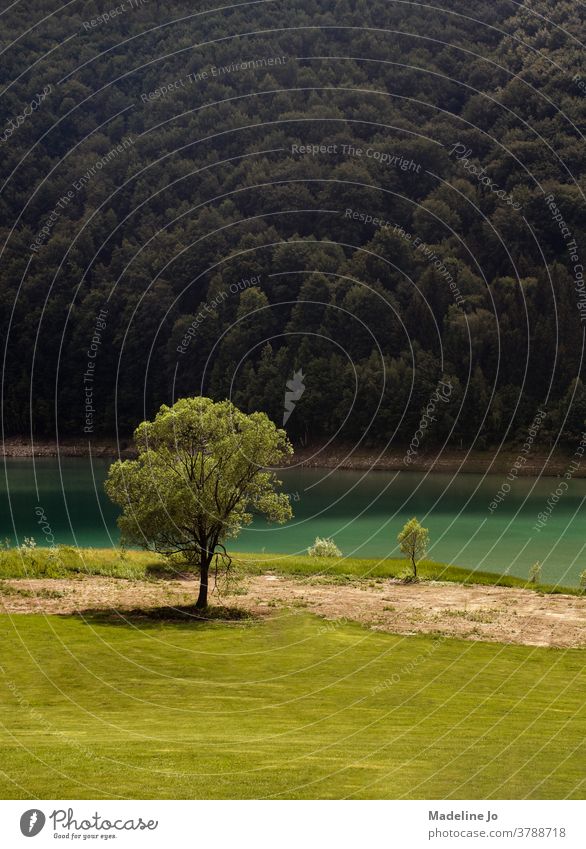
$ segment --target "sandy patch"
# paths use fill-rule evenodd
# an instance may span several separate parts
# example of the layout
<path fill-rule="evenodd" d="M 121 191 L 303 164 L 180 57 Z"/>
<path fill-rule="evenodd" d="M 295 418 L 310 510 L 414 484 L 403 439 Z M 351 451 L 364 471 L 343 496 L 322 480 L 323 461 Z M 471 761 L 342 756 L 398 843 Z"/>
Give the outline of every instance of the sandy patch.
<path fill-rule="evenodd" d="M 540 646 L 573 647 L 586 645 L 586 598 L 567 595 L 542 595 L 528 590 L 443 583 L 402 584 L 391 579 L 372 585 L 365 582 L 356 582 L 346 585 L 324 583 L 323 580 L 284 578 L 272 574 L 247 578 L 239 585 L 237 593 L 212 598 L 212 602 L 238 607 L 257 615 L 276 615 L 285 608 L 301 608 L 330 620 L 356 621 L 379 630 L 402 634 L 438 633 L 470 640 L 484 640 Z M 143 582 L 97 577 L 76 580 L 5 580 L 0 583 L 0 611 L 11 613 L 71 614 L 96 610 L 121 611 L 193 604 L 198 584 L 194 580 L 153 581 Z"/>

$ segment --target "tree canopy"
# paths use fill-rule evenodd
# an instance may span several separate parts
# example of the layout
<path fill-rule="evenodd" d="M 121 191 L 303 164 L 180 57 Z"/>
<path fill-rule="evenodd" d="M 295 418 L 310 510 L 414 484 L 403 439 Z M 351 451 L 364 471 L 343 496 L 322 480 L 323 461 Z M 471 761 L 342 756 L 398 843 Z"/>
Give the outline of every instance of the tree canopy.
<path fill-rule="evenodd" d="M 417 579 L 417 564 L 427 553 L 429 542 L 429 533 L 428 529 L 422 527 L 418 519 L 414 517 L 407 522 L 399 533 L 397 539 L 399 543 L 401 551 L 408 556 L 411 561 L 413 572 L 413 577 Z"/>
<path fill-rule="evenodd" d="M 586 255 L 582 130 L 586 113 L 579 39 L 584 28 L 579 5 L 567 0 L 526 4 L 465 0 L 422 7 L 388 0 L 290 3 L 285 0 L 212 9 L 199 2 L 141 3 L 105 22 L 96 3 L 67 4 L 56 14 L 50 0 L 9 6 L 2 17 L 4 44 L 0 124 L 6 130 L 0 156 L 0 325 L 7 340 L 3 390 L 3 432 L 94 436 L 131 433 L 134 423 L 180 396 L 228 397 L 245 411 L 263 410 L 280 422 L 286 382 L 299 369 L 306 375 L 304 397 L 286 423 L 293 440 L 361 439 L 371 444 L 410 439 L 440 377 L 460 389 L 437 413 L 429 440 L 481 446 L 524 435 L 540 408 L 548 408 L 538 439 L 573 441 L 583 427 L 584 415 L 566 415 L 584 391 L 580 270 Z M 83 389 L 90 389 L 94 415 L 86 423 Z M 82 388 L 92 346 L 93 374 Z M 577 244 L 571 254 L 561 221 Z M 37 109 L 24 111 L 42 93 Z M 106 310 L 101 330 L 95 321 Z"/>
<path fill-rule="evenodd" d="M 276 427 L 264 413 L 244 414 L 228 401 L 215 403 L 207 397 L 180 399 L 173 407 L 163 405 L 153 420 L 144 422 L 135 430 L 136 460 L 117 461 L 111 466 L 105 487 L 109 497 L 123 510 L 118 522 L 124 543 L 143 547 L 168 556 L 178 555 L 183 564 L 200 572 L 200 589 L 197 606 L 206 607 L 208 599 L 209 572 L 213 557 L 220 550 L 225 554 L 224 541 L 237 536 L 241 529 L 252 521 L 253 513 L 263 515 L 270 521 L 281 523 L 292 517 L 289 497 L 278 490 L 279 482 L 272 468 L 293 451 L 284 431 Z"/>

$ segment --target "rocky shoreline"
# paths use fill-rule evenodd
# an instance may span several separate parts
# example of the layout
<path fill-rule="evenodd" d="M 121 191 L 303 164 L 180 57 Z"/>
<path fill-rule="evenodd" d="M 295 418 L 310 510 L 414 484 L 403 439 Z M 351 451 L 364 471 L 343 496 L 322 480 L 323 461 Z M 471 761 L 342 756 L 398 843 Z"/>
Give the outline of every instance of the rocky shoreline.
<path fill-rule="evenodd" d="M 345 448 L 341 446 L 330 446 L 326 450 L 302 448 L 297 448 L 289 465 L 316 468 L 361 470 L 408 471 L 442 473 L 496 474 L 513 479 L 518 476 L 534 477 L 541 476 L 559 477 L 565 474 L 575 459 L 571 452 L 559 451 L 549 456 L 549 451 L 540 450 L 527 457 L 523 457 L 523 463 L 519 462 L 519 446 L 507 445 L 501 449 L 477 450 L 468 451 L 449 448 L 426 453 L 422 452 L 405 464 L 406 447 L 397 447 L 386 451 Z M 572 465 L 572 477 L 586 477 L 586 462 L 577 469 Z"/>
<path fill-rule="evenodd" d="M 467 451 L 451 448 L 420 454 L 406 466 L 404 460 L 406 448 L 399 446 L 386 450 L 356 448 L 351 445 L 336 444 L 327 446 L 297 447 L 287 466 L 292 467 L 354 470 L 359 471 L 375 470 L 388 471 L 404 470 L 452 474 L 457 473 L 496 474 L 522 476 L 563 476 L 572 462 L 573 456 L 571 452 L 558 451 L 549 458 L 547 450 L 539 449 L 532 453 L 521 466 L 512 471 L 519 456 L 519 446 L 508 445 L 501 449 Z M 70 457 L 131 458 L 134 454 L 131 437 L 118 441 L 114 439 L 87 442 L 73 439 L 66 439 L 58 442 L 50 440 L 31 441 L 22 437 L 10 437 L 2 443 L 2 453 L 5 458 L 50 457 Z M 573 468 L 572 478 L 586 477 L 586 462 L 583 467 Z"/>
<path fill-rule="evenodd" d="M 88 442 L 66 439 L 58 442 L 51 440 L 41 440 L 33 442 L 22 437 L 12 437 L 4 440 L 1 447 L 1 453 L 5 458 L 52 457 L 83 457 L 128 458 L 134 455 L 131 439 L 124 440 L 117 444 L 115 440 L 103 440 L 96 442 Z"/>

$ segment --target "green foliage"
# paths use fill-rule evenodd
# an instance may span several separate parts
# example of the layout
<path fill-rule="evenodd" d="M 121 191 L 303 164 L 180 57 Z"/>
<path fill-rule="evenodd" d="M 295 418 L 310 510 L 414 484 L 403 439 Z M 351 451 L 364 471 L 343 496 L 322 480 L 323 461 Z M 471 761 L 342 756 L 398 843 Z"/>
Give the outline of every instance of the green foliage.
<path fill-rule="evenodd" d="M 322 557 L 337 558 L 342 557 L 342 553 L 332 538 L 324 538 L 316 537 L 315 542 L 307 549 L 309 557 Z"/>
<path fill-rule="evenodd" d="M 24 556 L 19 548 L 5 548 L 0 551 L 0 578 L 75 578 L 92 575 L 100 575 L 110 577 L 145 580 L 153 571 L 162 569 L 165 565 L 151 554 L 137 551 L 128 552 L 127 558 L 121 558 L 117 549 L 76 548 L 62 545 L 54 548 L 36 547 L 33 558 Z"/>
<path fill-rule="evenodd" d="M 541 578 L 542 568 L 541 563 L 537 560 L 531 567 L 529 571 L 529 576 L 528 578 L 529 582 L 533 584 L 541 582 Z"/>
<path fill-rule="evenodd" d="M 1 145 L 0 174 L 8 183 L 0 201 L 3 238 L 0 319 L 7 342 L 3 420 L 6 433 L 41 432 L 79 435 L 84 422 L 79 386 L 98 313 L 107 308 L 92 387 L 100 406 L 94 434 L 129 436 L 135 424 L 175 398 L 202 393 L 219 400 L 230 396 L 243 411 L 262 410 L 279 422 L 286 382 L 298 367 L 308 374 L 306 393 L 287 424 L 291 439 L 316 439 L 339 432 L 340 439 L 386 444 L 390 435 L 408 444 L 440 377 L 463 389 L 437 412 L 429 444 L 498 444 L 506 426 L 521 442 L 545 396 L 549 417 L 539 436 L 546 446 L 560 428 L 563 443 L 576 443 L 584 427 L 586 396 L 579 380 L 582 331 L 576 284 L 565 241 L 544 202 L 544 192 L 553 194 L 584 258 L 586 254 L 582 186 L 584 95 L 571 76 L 580 66 L 580 4 L 537 0 L 530 5 L 469 0 L 463 14 L 382 1 L 292 4 L 286 0 L 233 6 L 224 14 L 179 0 L 142 4 L 106 24 L 85 27 L 97 4 L 67 4 L 54 16 L 46 0 L 30 0 L 25 17 L 20 4 L 10 4 L 2 14 L 4 44 L 27 45 L 6 50 L 1 73 L 6 95 L 0 101 L 0 125 L 3 129 L 46 84 L 55 87 L 39 108 Z M 448 152 L 456 142 L 470 147 L 472 161 L 523 205 L 522 215 L 503 202 Z M 341 152 L 341 144 L 398 155 L 421 166 L 417 173 Z M 285 57 L 285 62 L 212 75 L 210 68 L 229 67 L 244 57 Z M 78 190 L 74 184 L 123 140 L 133 141 Z M 308 143 L 338 145 L 337 154 L 295 154 L 291 147 Z M 55 209 L 55 222 L 37 254 L 29 248 Z M 439 266 L 413 245 L 416 237 L 427 243 Z M 183 354 L 177 349 L 196 321 L 198 330 Z M 259 278 L 249 290 L 230 289 L 238 280 Z M 181 81 L 164 96 L 147 97 L 165 84 Z M 456 304 L 443 264 L 465 302 Z M 55 418 L 54 385 L 59 371 L 58 423 Z M 186 76 L 203 70 L 208 78 L 190 83 Z M 70 203 L 56 207 L 68 190 L 75 194 Z M 333 342 L 343 340 L 350 362 Z M 296 58 L 328 55 L 328 62 Z M 398 221 L 410 239 L 392 229 Z"/>
<path fill-rule="evenodd" d="M 280 482 L 269 468 L 277 465 L 293 451 L 284 431 L 276 427 L 264 413 L 244 414 L 228 401 L 214 403 L 211 399 L 199 397 L 179 400 L 173 407 L 163 405 L 153 421 L 145 421 L 135 430 L 136 460 L 117 461 L 111 466 L 105 486 L 107 494 L 123 510 L 118 522 L 124 544 L 140 546 L 168 557 L 180 557 L 187 567 L 201 572 L 199 605 L 206 607 L 209 566 L 219 547 L 227 558 L 223 542 L 237 536 L 242 527 L 251 523 L 254 511 L 274 522 L 283 523 L 292 516 L 289 496 L 277 491 Z"/>
<path fill-rule="evenodd" d="M 397 537 L 400 546 L 400 550 L 410 558 L 413 569 L 413 577 L 417 579 L 417 562 L 425 556 L 427 552 L 429 543 L 429 534 L 428 529 L 423 528 L 417 519 L 414 517 L 407 522 L 399 533 Z"/>

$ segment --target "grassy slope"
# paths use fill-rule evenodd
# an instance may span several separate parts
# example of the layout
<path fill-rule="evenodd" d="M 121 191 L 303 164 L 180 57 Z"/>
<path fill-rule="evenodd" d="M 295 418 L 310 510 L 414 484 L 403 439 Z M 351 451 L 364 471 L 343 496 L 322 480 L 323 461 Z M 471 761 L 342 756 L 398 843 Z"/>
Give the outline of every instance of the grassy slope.
<path fill-rule="evenodd" d="M 14 549 L 0 550 L 0 578 L 71 577 L 92 574 L 138 579 L 160 576 L 166 568 L 163 560 L 149 553 L 137 551 L 120 552 L 114 549 L 79 549 L 61 547 L 52 551 L 48 549 L 36 549 L 24 555 Z M 357 558 L 323 559 L 299 555 L 265 554 L 234 554 L 235 564 L 243 573 L 256 574 L 271 571 L 286 575 L 319 576 L 336 581 L 348 579 L 376 579 L 402 576 L 411 573 L 408 561 L 401 559 L 361 559 Z M 470 584 L 498 585 L 510 587 L 526 587 L 543 592 L 580 594 L 580 589 L 540 584 L 529 584 L 521 578 L 488 572 L 475 571 L 425 560 L 417 567 L 421 580 L 436 580 Z"/>
<path fill-rule="evenodd" d="M 323 797 L 400 798 L 539 798 L 580 797 L 586 724 L 584 653 L 464 642 L 426 637 L 397 638 L 344 623 L 328 624 L 302 613 L 260 623 L 140 624 L 140 628 L 72 617 L 0 616 L 0 642 L 4 648 L 0 678 L 0 797 L 63 798 Z"/>

